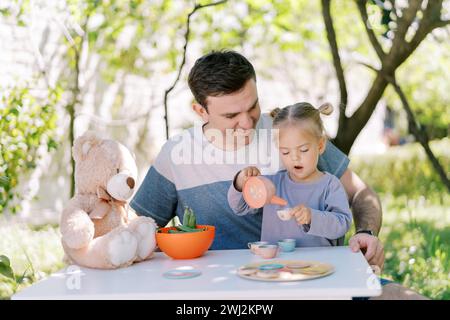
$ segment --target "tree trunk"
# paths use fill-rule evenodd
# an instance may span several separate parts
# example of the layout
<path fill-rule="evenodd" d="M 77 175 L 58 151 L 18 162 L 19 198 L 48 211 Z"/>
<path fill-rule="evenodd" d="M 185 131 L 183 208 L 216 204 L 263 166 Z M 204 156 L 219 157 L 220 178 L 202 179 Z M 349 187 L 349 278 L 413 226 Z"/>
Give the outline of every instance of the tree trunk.
<path fill-rule="evenodd" d="M 343 152 L 348 155 L 355 140 L 370 118 L 378 102 L 382 96 L 388 84 L 386 80 L 381 76 L 377 75 L 371 86 L 371 87 L 365 99 L 353 115 L 346 122 L 346 126 L 339 127 L 336 137 L 333 141 L 336 146 Z"/>

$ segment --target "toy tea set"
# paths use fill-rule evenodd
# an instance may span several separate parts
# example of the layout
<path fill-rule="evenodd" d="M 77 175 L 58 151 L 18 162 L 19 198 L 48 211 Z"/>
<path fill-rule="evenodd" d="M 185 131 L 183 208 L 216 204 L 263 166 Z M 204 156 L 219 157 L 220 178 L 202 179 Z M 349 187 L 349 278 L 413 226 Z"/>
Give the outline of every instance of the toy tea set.
<path fill-rule="evenodd" d="M 326 276 L 334 272 L 334 266 L 316 261 L 290 260 L 278 260 L 280 261 L 261 262 L 245 265 L 239 268 L 237 272 L 239 276 L 247 279 L 265 281 L 292 281 L 307 280 Z M 285 207 L 287 206 L 287 201 L 275 195 L 276 193 L 275 187 L 269 179 L 261 176 L 257 176 L 248 178 L 243 187 L 243 197 L 248 205 L 253 208 L 260 208 L 267 204 L 274 204 Z M 278 241 L 277 246 L 264 241 L 254 242 L 247 244 L 251 252 L 265 259 L 271 259 L 276 257 L 279 251 L 286 252 L 291 252 L 295 250 L 296 243 L 295 239 L 283 239 Z M 288 207 L 277 211 L 278 218 L 286 222 L 292 218 Z"/>
<path fill-rule="evenodd" d="M 169 256 L 175 259 L 191 259 L 201 257 L 213 243 L 216 227 L 208 225 L 197 225 L 195 216 L 191 209 L 185 207 L 185 213 L 183 219 L 183 224 L 174 227 L 158 228 L 156 235 L 157 243 L 160 249 Z M 334 267 L 329 264 L 316 261 L 292 260 L 272 260 L 268 262 L 257 262 L 244 265 L 237 269 L 237 274 L 241 277 L 246 279 L 264 281 L 296 281 L 313 279 L 326 276 L 334 272 Z M 286 200 L 276 196 L 275 185 L 268 179 L 261 176 L 248 178 L 243 187 L 243 196 L 248 205 L 253 208 L 260 208 L 267 204 L 276 204 L 284 207 L 288 205 Z M 265 259 L 274 259 L 280 251 L 285 252 L 294 252 L 296 245 L 295 239 L 283 239 L 278 241 L 277 246 L 264 241 L 252 242 L 248 244 L 250 252 Z M 162 275 L 170 279 L 186 279 L 196 277 L 202 273 L 198 270 L 182 270 L 172 269 Z M 277 212 L 278 217 L 285 221 L 292 219 L 288 207 Z"/>
<path fill-rule="evenodd" d="M 334 272 L 334 267 L 329 264 L 316 261 L 294 260 L 273 260 L 269 262 L 261 262 L 253 263 L 242 266 L 237 270 L 237 274 L 242 277 L 250 280 L 271 281 L 294 281 L 314 279 L 326 276 Z M 252 242 L 248 244 L 250 251 L 254 254 L 266 259 L 272 259 L 276 257 L 279 251 L 286 252 L 291 252 L 295 250 L 295 239 L 285 239 L 278 241 L 278 245 L 272 245 L 264 241 Z"/>

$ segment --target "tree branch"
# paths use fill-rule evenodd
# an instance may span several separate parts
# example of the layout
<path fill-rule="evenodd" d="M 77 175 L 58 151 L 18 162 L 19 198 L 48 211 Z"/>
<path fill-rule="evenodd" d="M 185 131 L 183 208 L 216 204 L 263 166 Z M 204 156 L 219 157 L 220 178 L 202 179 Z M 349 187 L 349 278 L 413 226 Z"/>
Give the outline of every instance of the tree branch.
<path fill-rule="evenodd" d="M 438 0 L 428 1 L 426 9 L 421 9 L 423 0 L 411 0 L 408 7 L 402 11 L 402 16 L 398 20 L 398 27 L 390 51 L 386 56 L 382 64 L 382 70 L 384 74 L 394 76 L 396 70 L 414 51 L 432 30 L 442 24 L 440 17 L 442 6 L 442 0 Z M 339 126 L 338 132 L 334 141 L 339 148 L 345 152 L 349 151 L 354 141 L 365 125 L 373 112 L 386 87 L 390 83 L 378 72 L 367 94 L 363 101 L 358 108 L 348 120 L 352 125 L 344 127 Z M 416 33 L 410 42 L 405 40 L 407 31 L 416 17 L 419 8 L 422 12 L 423 17 Z"/>
<path fill-rule="evenodd" d="M 80 62 L 81 64 L 81 57 L 85 43 L 86 38 L 87 34 L 87 26 L 90 18 L 90 14 L 87 14 L 84 21 L 82 26 L 83 34 L 81 35 L 80 42 L 78 48 L 75 42 L 73 44 L 73 49 L 75 53 L 74 61 L 75 63 L 74 83 L 74 87 L 72 90 L 72 94 L 73 96 L 71 101 L 66 107 L 70 119 L 69 130 L 69 136 L 70 148 L 72 148 L 74 142 L 75 136 L 75 114 L 77 105 L 80 103 L 81 81 L 80 77 L 81 73 Z M 70 197 L 73 197 L 75 193 L 75 162 L 73 157 L 71 157 L 71 166 L 72 170 L 71 175 L 71 182 Z"/>
<path fill-rule="evenodd" d="M 397 21 L 397 29 L 395 33 L 394 43 L 398 42 L 402 43 L 410 26 L 415 18 L 422 4 L 423 0 L 410 0 L 407 7 L 402 11 L 402 15 Z"/>
<path fill-rule="evenodd" d="M 212 6 L 216 6 L 227 2 L 227 0 L 223 0 L 214 2 L 203 5 L 196 4 L 192 10 L 187 17 L 185 37 L 185 42 L 183 47 L 183 51 L 182 60 L 178 72 L 177 76 L 174 82 L 169 88 L 165 90 L 164 99 L 164 111 L 165 115 L 164 117 L 166 125 L 166 139 L 170 138 L 169 137 L 169 126 L 168 111 L 168 107 L 167 102 L 169 93 L 172 91 L 180 79 L 181 73 L 186 61 L 186 57 L 187 47 L 189 42 L 190 28 L 190 20 L 193 14 L 199 10 L 208 7 Z"/>
<path fill-rule="evenodd" d="M 441 20 L 439 21 L 434 24 L 434 28 L 441 28 L 446 26 L 450 24 L 450 20 Z"/>
<path fill-rule="evenodd" d="M 331 51 L 333 59 L 333 63 L 336 73 L 337 78 L 339 85 L 340 90 L 339 121 L 339 127 L 343 128 L 347 120 L 345 113 L 347 105 L 348 99 L 348 95 L 346 83 L 344 73 L 339 54 L 339 51 L 336 38 L 336 35 L 333 24 L 330 7 L 330 0 L 322 0 L 322 13 L 326 30 L 327 36 Z"/>
<path fill-rule="evenodd" d="M 373 30 L 369 20 L 366 5 L 367 1 L 365 0 L 358 0 L 356 1 L 361 17 L 362 21 L 364 25 L 369 39 L 381 62 L 383 62 L 384 58 L 385 58 L 386 54 L 383 50 L 381 45 L 377 39 L 377 38 Z"/>
<path fill-rule="evenodd" d="M 407 56 L 413 51 L 409 51 L 405 46 L 406 39 L 406 34 L 417 14 L 417 12 L 420 8 L 422 4 L 423 0 L 410 0 L 408 3 L 408 7 L 402 11 L 402 15 L 397 21 L 397 31 L 396 29 L 391 49 L 388 55 L 389 61 L 393 61 L 399 54 L 403 56 Z"/>
<path fill-rule="evenodd" d="M 390 76 L 386 74 L 381 70 L 378 70 L 371 66 L 366 64 L 363 64 L 367 67 L 373 70 L 384 77 L 389 84 L 393 87 L 400 99 L 402 103 L 404 109 L 407 115 L 409 129 L 416 139 L 422 146 L 425 152 L 436 171 L 440 177 L 442 181 L 450 193 L 450 182 L 445 171 L 439 161 L 434 154 L 431 149 L 429 145 L 429 139 L 427 134 L 425 130 L 421 124 L 416 120 L 414 114 L 406 97 L 403 91 L 396 81 L 395 76 Z"/>
<path fill-rule="evenodd" d="M 412 39 L 408 44 L 408 48 L 411 52 L 415 50 L 419 45 L 432 30 L 436 28 L 442 27 L 448 24 L 450 22 L 447 20 L 441 20 L 440 18 L 442 6 L 442 0 L 436 0 L 432 1 L 429 1 L 425 10 L 423 14 L 423 18 L 420 22 L 419 27 L 416 33 Z"/>

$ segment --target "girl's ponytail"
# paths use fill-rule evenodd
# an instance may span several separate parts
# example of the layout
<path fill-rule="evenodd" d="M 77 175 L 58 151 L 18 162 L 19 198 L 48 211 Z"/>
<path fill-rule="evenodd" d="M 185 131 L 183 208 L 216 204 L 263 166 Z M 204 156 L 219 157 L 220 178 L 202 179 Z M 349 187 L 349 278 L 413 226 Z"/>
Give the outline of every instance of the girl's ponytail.
<path fill-rule="evenodd" d="M 323 103 L 318 109 L 318 110 L 320 114 L 329 115 L 333 112 L 334 109 L 331 103 L 325 102 L 327 103 Z"/>
<path fill-rule="evenodd" d="M 281 109 L 277 107 L 278 108 L 273 109 L 270 113 L 270 116 L 273 118 L 275 118 L 277 115 L 281 110 Z"/>

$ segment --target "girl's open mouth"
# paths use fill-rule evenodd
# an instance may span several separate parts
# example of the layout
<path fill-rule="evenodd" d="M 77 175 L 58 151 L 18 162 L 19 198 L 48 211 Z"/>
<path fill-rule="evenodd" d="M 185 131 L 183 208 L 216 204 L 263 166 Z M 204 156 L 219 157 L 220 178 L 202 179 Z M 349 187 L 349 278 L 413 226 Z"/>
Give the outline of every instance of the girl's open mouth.
<path fill-rule="evenodd" d="M 303 169 L 303 166 L 295 166 L 293 167 L 297 170 L 299 170 Z"/>

